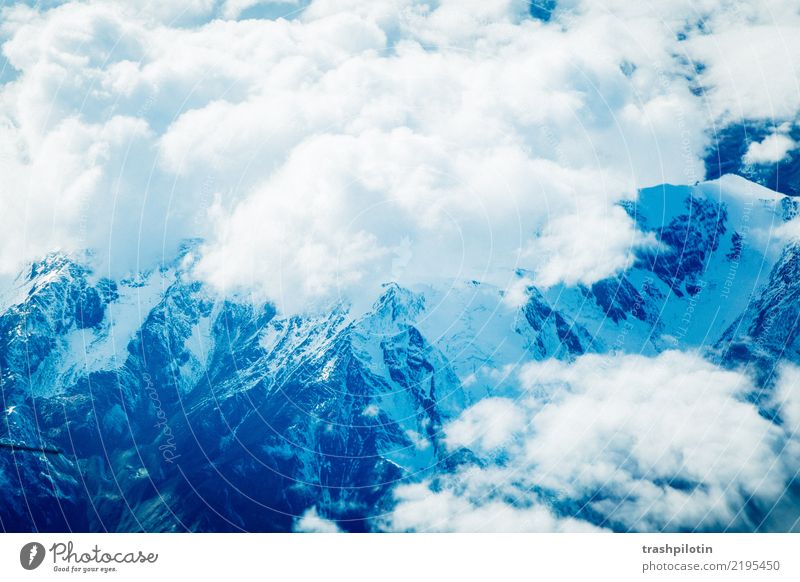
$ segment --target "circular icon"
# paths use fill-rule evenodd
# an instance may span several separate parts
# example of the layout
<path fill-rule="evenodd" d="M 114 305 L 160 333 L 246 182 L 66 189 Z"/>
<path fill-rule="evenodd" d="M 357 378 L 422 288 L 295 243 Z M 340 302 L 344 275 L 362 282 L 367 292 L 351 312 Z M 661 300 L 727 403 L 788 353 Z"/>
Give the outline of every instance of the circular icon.
<path fill-rule="evenodd" d="M 23 546 L 20 552 L 20 562 L 23 568 L 27 570 L 33 570 L 40 566 L 45 557 L 45 549 L 43 545 L 37 542 L 30 542 Z"/>

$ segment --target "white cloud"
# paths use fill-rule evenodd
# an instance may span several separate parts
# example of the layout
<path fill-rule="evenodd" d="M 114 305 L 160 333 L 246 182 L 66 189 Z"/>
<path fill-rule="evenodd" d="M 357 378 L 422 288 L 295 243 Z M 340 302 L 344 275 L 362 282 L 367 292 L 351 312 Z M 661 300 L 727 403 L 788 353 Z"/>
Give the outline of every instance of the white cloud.
<path fill-rule="evenodd" d="M 778 371 L 776 384 L 774 392 L 774 402 L 783 418 L 784 422 L 784 429 L 790 437 L 797 441 L 796 446 L 800 446 L 800 367 L 785 362 Z"/>
<path fill-rule="evenodd" d="M 698 36 L 690 41 L 689 49 L 696 60 L 709 64 L 701 76 L 703 82 L 709 87 L 708 97 L 711 105 L 721 117 L 734 120 L 745 118 L 776 120 L 795 117 L 800 106 L 800 87 L 797 82 L 797 60 L 800 55 L 800 39 L 797 34 L 798 26 L 796 6 L 794 10 L 770 14 L 768 9 L 763 11 L 764 24 L 728 23 L 713 35 Z"/>
<path fill-rule="evenodd" d="M 782 224 L 773 230 L 772 235 L 778 240 L 785 243 L 796 242 L 800 239 L 800 219 L 796 217 Z"/>
<path fill-rule="evenodd" d="M 749 146 L 744 158 L 744 162 L 750 164 L 766 164 L 779 162 L 786 158 L 789 152 L 796 148 L 797 144 L 789 136 L 777 133 L 765 137 L 761 142 L 752 142 Z"/>
<path fill-rule="evenodd" d="M 362 416 L 373 417 L 377 417 L 380 413 L 380 408 L 375 404 L 368 404 L 362 412 Z"/>
<path fill-rule="evenodd" d="M 341 533 L 341 530 L 336 523 L 321 517 L 314 506 L 305 511 L 303 515 L 297 520 L 294 526 L 294 531 L 304 533 Z"/>
<path fill-rule="evenodd" d="M 522 411 L 510 400 L 503 398 L 485 398 L 471 407 L 447 427 L 446 436 L 446 442 L 449 448 L 463 447 L 476 448 L 482 451 L 493 450 L 507 443 L 508 439 L 523 428 L 525 423 L 525 417 Z"/>
<path fill-rule="evenodd" d="M 772 119 L 794 118 L 800 106 L 797 64 L 800 53 L 800 38 L 797 34 L 800 18 L 796 4 L 790 0 L 739 1 L 735 0 L 678 0 L 639 2 L 633 3 L 622 0 L 607 0 L 601 3 L 577 0 L 559 1 L 560 11 L 580 20 L 591 18 L 607 18 L 621 29 L 620 39 L 634 38 L 637 44 L 630 44 L 630 62 L 643 66 L 634 76 L 641 74 L 641 81 L 651 79 L 657 81 L 661 74 L 672 69 L 663 59 L 665 49 L 673 51 L 685 64 L 685 74 L 696 77 L 712 116 L 707 122 L 733 122 L 743 119 Z"/>
<path fill-rule="evenodd" d="M 398 504 L 388 520 L 381 524 L 386 529 L 397 531 L 430 532 L 458 532 L 471 533 L 494 532 L 590 532 L 601 530 L 581 520 L 569 518 L 559 518 L 544 506 L 535 504 L 525 507 L 517 507 L 499 500 L 487 501 L 464 494 L 458 495 L 448 490 L 432 491 L 427 483 L 400 486 L 396 491 Z"/>
<path fill-rule="evenodd" d="M 582 497 L 603 490 L 612 492 L 612 498 L 589 504 L 609 518 L 635 529 L 675 529 L 707 525 L 726 526 L 734 523 L 747 498 L 774 498 L 783 492 L 786 480 L 774 464 L 783 434 L 778 428 L 759 416 L 756 408 L 741 399 L 754 388 L 749 379 L 738 373 L 719 369 L 696 356 L 669 351 L 653 359 L 627 355 L 603 371 L 600 356 L 586 356 L 571 366 L 562 364 L 530 365 L 523 374 L 528 389 L 561 381 L 569 388 L 537 415 L 534 424 L 538 436 L 527 443 L 524 457 L 536 467 L 532 478 L 546 487 L 559 487 L 567 496 Z M 692 484 L 691 492 L 668 486 L 674 482 Z"/>
<path fill-rule="evenodd" d="M 246 289 L 276 301 L 285 309 L 298 309 L 315 300 L 370 292 L 397 272 L 390 267 L 401 244 L 411 254 L 401 276 L 415 281 L 448 276 L 504 281 L 516 266 L 534 272 L 537 283 L 590 282 L 626 268 L 636 247 L 647 244 L 615 202 L 633 197 L 638 187 L 665 182 L 686 183 L 701 179 L 707 129 L 732 116 L 792 115 L 798 107 L 794 76 L 771 69 L 794 62 L 797 12 L 778 0 L 732 7 L 723 1 L 648 3 L 562 1 L 550 25 L 527 18 L 525 1 L 454 2 L 315 0 L 288 19 L 227 20 L 276 3 L 234 0 L 221 4 L 200 0 L 190 3 L 65 3 L 50 10 L 13 7 L 3 10 L 3 53 L 19 74 L 0 88 L 4 162 L 9 177 L 0 197 L 13 211 L 2 219 L 9 245 L 0 252 L 0 273 L 7 274 L 49 249 L 77 251 L 89 245 L 116 274 L 152 265 L 185 237 L 206 238 L 199 274 L 223 290 Z M 761 72 L 735 41 L 742 28 L 757 47 L 781 52 Z M 708 101 L 692 93 L 690 60 L 706 65 L 697 78 L 709 88 Z M 777 21 L 781 27 L 771 40 L 768 33 Z"/>
<path fill-rule="evenodd" d="M 396 493 L 398 506 L 387 523 L 393 529 L 452 530 L 478 528 L 496 515 L 501 528 L 513 529 L 516 518 L 537 507 L 540 515 L 568 515 L 580 508 L 600 519 L 606 527 L 644 531 L 735 528 L 747 523 L 745 504 L 767 511 L 793 478 L 800 455 L 798 448 L 783 446 L 794 436 L 800 416 L 796 414 L 797 370 L 782 375 L 784 411 L 788 422 L 782 427 L 765 420 L 744 398 L 755 386 L 741 373 L 723 370 L 694 355 L 668 351 L 656 357 L 626 356 L 608 360 L 598 356 L 585 355 L 572 364 L 554 360 L 526 365 L 519 375 L 523 391 L 518 401 L 495 399 L 477 404 L 446 428 L 450 448 L 469 447 L 481 460 L 481 466 L 465 465 L 456 474 L 442 476 L 434 487 L 424 484 L 400 487 Z M 562 528 L 562 522 L 531 519 L 529 531 Z M 463 522 L 462 514 L 478 520 Z"/>
<path fill-rule="evenodd" d="M 585 219 L 579 214 L 563 216 L 548 222 L 541 236 L 532 242 L 527 254 L 532 262 L 538 266 L 534 283 L 541 287 L 548 287 L 562 282 L 571 285 L 592 283 L 629 268 L 634 262 L 637 250 L 658 244 L 652 234 L 645 235 L 634 227 L 621 206 L 607 209 L 606 220 Z M 607 252 L 596 253 L 598 246 Z"/>

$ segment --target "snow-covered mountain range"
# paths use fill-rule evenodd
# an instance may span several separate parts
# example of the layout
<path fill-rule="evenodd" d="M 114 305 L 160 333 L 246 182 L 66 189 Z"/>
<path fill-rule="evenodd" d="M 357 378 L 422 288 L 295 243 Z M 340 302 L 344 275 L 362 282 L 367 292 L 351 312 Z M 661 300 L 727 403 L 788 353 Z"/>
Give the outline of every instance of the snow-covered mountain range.
<path fill-rule="evenodd" d="M 800 248 L 783 234 L 797 213 L 797 200 L 733 175 L 692 186 L 661 186 L 644 190 L 625 209 L 652 241 L 625 273 L 593 284 L 539 288 L 528 282 L 524 302 L 510 300 L 506 290 L 478 281 L 442 281 L 405 288 L 388 281 L 370 308 L 358 312 L 343 302 L 303 315 L 282 316 L 272 305 L 220 297 L 191 276 L 196 244 L 186 243 L 179 257 L 159 268 L 117 281 L 98 276 L 80 259 L 54 253 L 29 266 L 0 297 L 0 384 L 4 412 L 0 424 L 1 528 L 14 531 L 290 531 L 310 508 L 345 531 L 378 529 L 381 516 L 393 509 L 393 488 L 482 463 L 467 446 L 454 450 L 444 444 L 444 428 L 470 406 L 490 396 L 515 396 L 511 373 L 529 361 L 553 359 L 570 361 L 586 353 L 658 355 L 666 350 L 698 351 L 711 362 L 751 372 L 757 381 L 752 400 L 766 417 L 776 363 L 800 360 L 797 330 Z M 59 449 L 61 454 L 12 449 L 16 446 Z M 523 282 L 535 279 L 522 268 L 514 276 Z M 554 509 L 569 518 L 568 504 Z"/>

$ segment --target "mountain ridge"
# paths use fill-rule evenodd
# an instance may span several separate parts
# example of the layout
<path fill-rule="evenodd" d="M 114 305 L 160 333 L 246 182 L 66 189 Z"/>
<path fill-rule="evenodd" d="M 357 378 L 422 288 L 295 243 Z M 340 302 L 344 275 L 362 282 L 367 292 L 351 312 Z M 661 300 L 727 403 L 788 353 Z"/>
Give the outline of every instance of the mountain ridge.
<path fill-rule="evenodd" d="M 287 531 L 309 507 L 349 531 L 371 530 L 380 515 L 392 509 L 392 488 L 477 462 L 468 449 L 450 451 L 444 444 L 444 427 L 468 407 L 488 396 L 516 394 L 510 372 L 526 361 L 554 358 L 569 361 L 588 353 L 653 355 L 669 349 L 699 350 L 728 367 L 754 365 L 763 390 L 768 393 L 770 372 L 779 360 L 800 361 L 797 339 L 798 246 L 776 244 L 772 232 L 797 214 L 793 200 L 734 177 L 694 186 L 662 186 L 644 191 L 626 211 L 657 243 L 639 254 L 631 269 L 593 285 L 530 287 L 523 306 L 510 306 L 504 290 L 475 280 L 405 287 L 387 282 L 370 309 L 354 314 L 341 302 L 323 312 L 283 315 L 268 303 L 258 305 L 219 296 L 193 277 L 184 252 L 171 264 L 119 281 L 98 277 L 85 265 L 56 253 L 31 266 L 0 300 L 0 376 L 4 408 L 15 407 L 0 425 L 0 441 L 59 447 L 63 455 L 0 452 L 0 475 L 8 492 L 1 524 L 6 531 Z M 779 322 L 775 338 L 759 343 L 767 317 Z M 734 263 L 733 281 L 748 292 L 732 292 L 728 283 Z M 570 503 L 562 503 L 557 511 L 569 513 Z"/>

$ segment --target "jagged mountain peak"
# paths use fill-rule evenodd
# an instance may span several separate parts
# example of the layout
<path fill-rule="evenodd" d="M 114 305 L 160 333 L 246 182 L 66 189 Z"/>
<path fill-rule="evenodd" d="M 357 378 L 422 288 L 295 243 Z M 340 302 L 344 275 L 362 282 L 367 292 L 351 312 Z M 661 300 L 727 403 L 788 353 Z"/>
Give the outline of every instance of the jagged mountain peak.
<path fill-rule="evenodd" d="M 425 309 L 425 299 L 423 295 L 405 288 L 394 282 L 383 284 L 381 294 L 366 317 L 372 318 L 376 316 L 398 324 L 413 324 Z"/>

